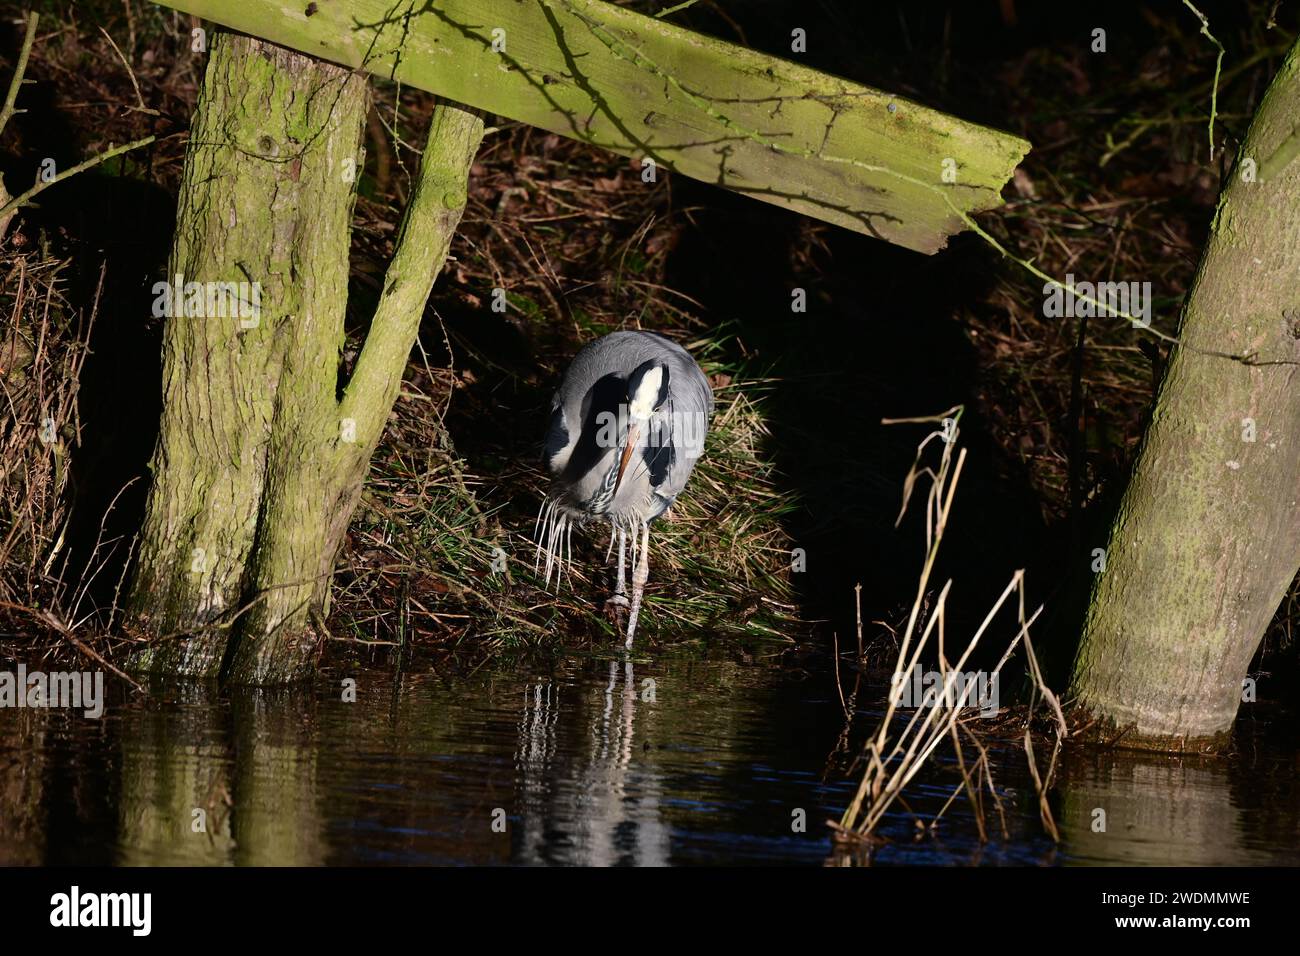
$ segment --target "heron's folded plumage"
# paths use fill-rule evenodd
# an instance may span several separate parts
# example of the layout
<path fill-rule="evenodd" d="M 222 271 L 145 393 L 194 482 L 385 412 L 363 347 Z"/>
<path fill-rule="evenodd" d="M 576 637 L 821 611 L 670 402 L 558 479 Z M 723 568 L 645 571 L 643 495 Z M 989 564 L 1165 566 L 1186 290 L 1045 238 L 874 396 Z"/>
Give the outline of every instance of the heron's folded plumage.
<path fill-rule="evenodd" d="M 620 517 L 633 521 L 649 521 L 658 516 L 680 494 L 702 451 L 714 400 L 706 377 L 690 354 L 674 342 L 653 332 L 630 331 L 613 333 L 588 344 L 575 357 L 554 396 L 544 455 L 553 480 L 550 497 L 575 519 Z M 637 431 L 637 453 L 615 491 L 610 476 L 618 471 L 620 446 L 631 420 L 629 380 L 658 365 L 665 368 L 658 406 Z"/>

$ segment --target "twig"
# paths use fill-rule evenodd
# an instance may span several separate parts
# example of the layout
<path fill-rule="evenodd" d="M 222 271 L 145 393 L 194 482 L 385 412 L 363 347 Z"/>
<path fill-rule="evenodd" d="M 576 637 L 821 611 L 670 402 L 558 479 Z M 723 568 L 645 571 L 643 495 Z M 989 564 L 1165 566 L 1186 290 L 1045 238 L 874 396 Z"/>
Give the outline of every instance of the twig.
<path fill-rule="evenodd" d="M 27 111 L 16 108 L 17 95 L 24 81 L 24 77 L 37 29 L 38 17 L 37 12 L 30 12 L 27 18 L 23 43 L 19 55 L 14 74 L 11 79 L 4 103 L 0 110 L 0 135 L 1 137 L 10 119 L 15 115 Z M 7 212 L 10 197 L 0 177 L 0 204 L 4 204 L 4 209 L 0 209 L 0 238 L 2 238 L 13 216 L 13 212 Z"/>
<path fill-rule="evenodd" d="M 121 146 L 112 148 L 92 158 L 63 171 L 47 181 L 39 181 L 24 193 L 12 199 L 0 208 L 0 224 L 5 223 L 11 214 L 26 205 L 39 193 L 61 181 L 100 164 L 119 155 L 154 142 L 156 137 L 152 135 Z"/>
<path fill-rule="evenodd" d="M 69 627 L 53 613 L 46 609 L 29 607 L 25 605 L 0 600 L 0 607 L 25 613 L 31 617 L 44 623 L 70 642 L 77 650 L 90 657 L 142 693 L 145 689 L 128 675 L 110 663 L 96 651 L 77 638 Z"/>
<path fill-rule="evenodd" d="M 3 106 L 0 110 L 0 135 L 2 135 L 11 117 L 27 111 L 15 108 L 16 98 L 22 84 L 36 33 L 39 14 L 32 12 L 28 14 L 23 42 L 13 76 Z"/>
<path fill-rule="evenodd" d="M 1217 95 L 1222 64 L 1225 53 L 1224 47 L 1210 31 L 1208 18 L 1189 0 L 1183 0 L 1184 5 L 1201 21 L 1200 33 L 1207 37 L 1218 49 L 1215 71 L 1211 95 L 1211 104 L 1208 128 L 1209 142 L 1209 159 L 1213 162 L 1214 152 L 1214 126 L 1217 113 Z"/>
<path fill-rule="evenodd" d="M 123 63 L 136 94 L 138 103 L 138 111 L 149 115 L 160 116 L 160 111 L 146 106 L 137 80 L 130 63 L 114 41 L 110 34 L 101 26 L 100 31 Z"/>
<path fill-rule="evenodd" d="M 674 6 L 662 10 L 655 14 L 655 18 L 662 18 L 694 5 L 698 0 L 686 0 Z"/>

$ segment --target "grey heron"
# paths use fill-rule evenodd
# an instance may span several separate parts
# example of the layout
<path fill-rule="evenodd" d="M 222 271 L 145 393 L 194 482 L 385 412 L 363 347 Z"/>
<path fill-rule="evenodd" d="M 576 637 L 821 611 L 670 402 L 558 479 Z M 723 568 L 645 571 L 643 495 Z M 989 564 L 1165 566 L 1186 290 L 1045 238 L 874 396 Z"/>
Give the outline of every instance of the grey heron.
<path fill-rule="evenodd" d="M 611 533 L 609 551 L 618 546 L 617 585 L 607 605 L 628 609 L 626 646 L 631 648 L 648 575 L 649 524 L 664 513 L 682 491 L 702 451 L 714 402 L 707 378 L 687 350 L 659 334 L 642 331 L 622 331 L 606 335 L 584 346 L 574 358 L 553 397 L 543 457 L 553 480 L 537 519 L 538 565 L 545 554 L 545 583 L 549 587 L 553 572 L 558 582 L 572 558 L 571 535 L 573 526 L 607 521 Z M 631 539 L 632 589 L 630 607 L 626 591 L 625 560 L 629 535 Z"/>

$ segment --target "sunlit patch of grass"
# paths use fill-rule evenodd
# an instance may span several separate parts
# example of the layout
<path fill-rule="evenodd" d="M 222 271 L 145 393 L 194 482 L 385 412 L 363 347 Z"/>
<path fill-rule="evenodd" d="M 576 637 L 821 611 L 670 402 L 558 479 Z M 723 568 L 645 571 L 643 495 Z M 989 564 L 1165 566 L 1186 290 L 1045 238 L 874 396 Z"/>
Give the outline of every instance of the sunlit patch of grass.
<path fill-rule="evenodd" d="M 533 517 L 549 483 L 539 460 L 516 474 L 487 477 L 472 474 L 452 447 L 433 398 L 419 393 L 423 384 L 435 390 L 442 379 L 409 369 L 407 394 L 373 462 L 371 475 L 341 559 L 333 615 L 336 637 L 385 646 L 434 643 L 481 652 L 562 645 L 616 643 L 613 621 L 605 616 L 604 603 L 613 581 L 614 558 L 607 560 L 608 526 L 597 522 L 573 532 L 573 561 L 560 584 L 545 588 L 535 564 Z M 714 386 L 716 409 L 705 452 L 678 503 L 651 530 L 651 574 L 638 642 L 706 642 L 721 635 L 789 639 L 798 627 L 789 577 L 792 550 L 781 521 L 796 503 L 776 488 L 777 477 L 767 453 L 768 434 L 764 410 L 770 384 L 722 361 L 722 342 L 710 339 L 684 343 L 700 356 Z"/>
<path fill-rule="evenodd" d="M 709 355 L 722 352 L 717 338 L 683 342 L 691 352 L 704 358 L 702 364 L 714 387 L 715 411 L 705 449 L 685 490 L 668 513 L 651 526 L 650 576 L 638 640 L 673 641 L 705 640 L 722 634 L 790 638 L 798 627 L 790 581 L 791 545 L 781 520 L 796 504 L 791 496 L 778 490 L 767 444 L 769 438 L 764 408 L 770 384 Z M 585 621 L 613 640 L 614 623 L 603 616 L 602 607 L 613 579 L 615 557 L 607 559 L 609 534 L 607 525 L 593 524 L 575 533 L 572 574 L 554 596 L 580 624 Z M 527 492 L 539 502 L 545 492 L 546 480 L 539 468 Z M 530 560 L 522 563 L 519 579 L 541 588 Z M 517 531 L 521 539 L 532 532 L 531 526 Z M 525 538 L 519 545 L 532 548 Z"/>
<path fill-rule="evenodd" d="M 478 642 L 495 640 L 504 620 L 526 632 L 532 628 L 505 599 L 511 585 L 500 547 L 496 515 L 480 504 L 462 460 L 457 457 L 436 414 L 431 414 L 426 402 L 400 401 L 398 420 L 375 455 L 365 493 L 352 522 L 340 562 L 332 621 L 340 633 L 362 643 L 406 645 L 429 641 L 459 643 L 470 635 Z"/>
<path fill-rule="evenodd" d="M 385 544 L 410 558 L 388 558 L 418 576 L 435 567 L 445 589 L 412 604 L 409 619 L 421 640 L 485 649 L 616 644 L 615 626 L 603 607 L 615 580 L 607 525 L 596 523 L 572 531 L 573 562 L 548 590 L 535 566 L 534 522 L 550 481 L 539 460 L 546 402 L 573 354 L 591 339 L 625 327 L 654 329 L 678 340 L 699 359 L 713 383 L 717 404 L 706 451 L 679 502 L 651 530 L 650 577 L 638 641 L 688 642 L 720 635 L 789 637 L 798 626 L 789 579 L 791 552 L 781 521 L 795 504 L 779 488 L 771 463 L 766 409 L 771 383 L 735 362 L 740 349 L 728 331 L 701 319 L 703 307 L 667 284 L 664 273 L 679 227 L 665 190 L 619 189 L 627 161 L 552 137 L 509 128 L 485 141 L 471 178 L 470 205 L 431 305 L 447 323 L 431 337 L 434 348 L 446 341 L 459 371 L 409 366 L 404 390 L 420 397 L 402 400 L 373 466 L 368 494 L 399 518 L 403 533 Z M 357 635 L 382 633 L 384 621 L 401 620 L 378 597 L 405 604 L 398 578 L 352 567 L 358 560 L 346 554 L 339 564 L 348 580 L 334 611 Z M 394 213 L 359 204 L 366 224 L 360 229 L 360 272 L 380 268 L 390 233 L 371 223 Z M 507 287 L 507 309 L 493 333 L 479 319 L 497 287 Z M 407 139 L 417 142 L 421 103 L 404 99 L 401 113 Z M 531 356 L 507 358 L 495 351 L 517 336 L 527 340 Z M 352 537 L 374 538 L 379 524 L 355 520 Z M 391 113 L 393 90 L 377 86 L 380 113 Z M 490 570 L 495 547 L 505 556 L 505 571 Z M 363 594 L 361 614 L 350 610 L 350 601 Z"/>
<path fill-rule="evenodd" d="M 703 364 L 714 385 L 715 413 L 705 451 L 685 492 L 674 506 L 671 520 L 661 521 L 653 533 L 659 537 L 661 577 L 686 582 L 675 586 L 673 598 L 649 602 L 651 610 L 669 617 L 687 628 L 709 627 L 722 632 L 788 634 L 791 615 L 790 567 L 793 547 L 781 520 L 797 505 L 794 497 L 777 489 L 775 469 L 768 455 L 769 434 L 763 405 L 770 392 L 770 382 L 746 379 L 742 370 L 709 360 Z M 692 351 L 707 352 L 707 343 L 695 343 Z"/>

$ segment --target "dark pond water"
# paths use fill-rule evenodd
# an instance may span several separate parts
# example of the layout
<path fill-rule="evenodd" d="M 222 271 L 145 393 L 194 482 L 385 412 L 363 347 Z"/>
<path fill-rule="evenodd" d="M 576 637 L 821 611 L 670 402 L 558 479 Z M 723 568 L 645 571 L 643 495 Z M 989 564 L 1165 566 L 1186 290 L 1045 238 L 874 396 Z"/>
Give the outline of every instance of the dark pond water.
<path fill-rule="evenodd" d="M 365 671 L 331 675 L 309 691 L 223 693 L 193 685 L 153 687 L 150 699 L 112 699 L 101 720 L 63 711 L 0 709 L 0 863 L 220 864 L 824 864 L 837 861 L 825 820 L 839 817 L 855 783 L 845 772 L 875 714 L 862 712 L 843 745 L 844 721 L 833 678 L 782 659 L 757 662 L 569 658 L 538 664 L 492 664 L 468 673 Z M 1008 837 L 991 821 L 994 838 L 981 846 L 970 810 L 957 800 L 934 837 L 916 839 L 914 819 L 900 807 L 890 818 L 872 864 L 1249 864 L 1300 863 L 1300 790 L 1295 753 L 1268 750 L 1249 736 L 1237 757 L 1197 760 L 1115 754 L 1067 758 L 1053 805 L 1063 836 L 1059 847 L 1044 835 L 1022 754 L 1010 747 L 996 753 Z M 931 814 L 946 801 L 958 778 L 953 766 L 940 762 L 907 793 L 911 811 Z M 343 678 L 356 679 L 356 702 L 343 701 Z M 1097 808 L 1106 810 L 1106 833 L 1092 830 Z M 196 810 L 206 819 L 206 832 L 195 832 Z"/>

